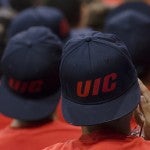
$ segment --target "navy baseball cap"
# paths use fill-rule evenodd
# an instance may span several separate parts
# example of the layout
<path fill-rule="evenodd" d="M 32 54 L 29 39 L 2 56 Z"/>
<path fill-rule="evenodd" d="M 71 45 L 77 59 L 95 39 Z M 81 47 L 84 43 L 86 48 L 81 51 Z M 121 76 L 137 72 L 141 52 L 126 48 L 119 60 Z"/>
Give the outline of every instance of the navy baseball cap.
<path fill-rule="evenodd" d="M 33 26 L 44 26 L 52 30 L 61 40 L 65 40 L 69 35 L 69 25 L 66 19 L 62 13 L 62 12 L 55 8 L 51 7 L 50 7 L 40 6 L 42 7 L 30 8 L 25 10 L 18 15 L 13 19 L 11 24 L 8 30 L 8 38 L 9 38 L 20 32 L 25 30 Z"/>
<path fill-rule="evenodd" d="M 105 27 L 104 31 L 108 33 L 112 33 L 116 34 L 119 38 L 123 40 L 127 46 L 132 57 L 133 62 L 137 69 L 138 71 L 138 68 L 142 68 L 139 66 L 142 66 L 147 63 L 148 65 L 150 62 L 150 17 L 146 15 L 136 11 L 125 11 L 115 16 L 108 21 Z"/>
<path fill-rule="evenodd" d="M 142 1 L 133 1 L 129 2 L 126 2 L 122 4 L 114 9 L 111 10 L 106 18 L 106 22 L 110 20 L 108 19 L 110 19 L 121 13 L 123 13 L 125 11 L 131 11 L 129 10 L 137 11 L 143 14 L 150 16 L 150 8 L 149 4 L 146 3 Z"/>
<path fill-rule="evenodd" d="M 15 118 L 26 121 L 34 121 L 42 119 L 47 117 L 53 113 L 59 100 L 60 96 L 60 88 L 59 71 L 59 67 L 62 50 L 62 45 L 60 41 L 48 28 L 42 27 L 33 27 L 18 34 L 11 39 L 10 40 L 5 50 L 1 61 L 3 72 L 0 88 L 0 112 L 10 117 Z"/>
<path fill-rule="evenodd" d="M 64 48 L 60 68 L 60 77 L 62 89 L 62 105 L 64 118 L 70 123 L 76 125 L 84 126 L 85 125 L 94 125 L 114 120 L 120 118 L 133 111 L 136 107 L 140 101 L 140 92 L 137 79 L 137 75 L 129 53 L 126 47 L 115 35 L 109 34 L 104 34 L 96 31 L 92 31 L 85 35 L 81 35 L 68 41 Z"/>

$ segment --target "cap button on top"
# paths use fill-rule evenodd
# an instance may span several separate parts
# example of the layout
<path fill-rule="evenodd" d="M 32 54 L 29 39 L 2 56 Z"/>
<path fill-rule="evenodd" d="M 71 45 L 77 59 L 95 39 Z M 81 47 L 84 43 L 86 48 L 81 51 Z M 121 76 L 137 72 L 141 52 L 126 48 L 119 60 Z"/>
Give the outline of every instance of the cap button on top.
<path fill-rule="evenodd" d="M 93 39 L 91 37 L 87 37 L 86 40 L 86 42 L 89 42 Z"/>

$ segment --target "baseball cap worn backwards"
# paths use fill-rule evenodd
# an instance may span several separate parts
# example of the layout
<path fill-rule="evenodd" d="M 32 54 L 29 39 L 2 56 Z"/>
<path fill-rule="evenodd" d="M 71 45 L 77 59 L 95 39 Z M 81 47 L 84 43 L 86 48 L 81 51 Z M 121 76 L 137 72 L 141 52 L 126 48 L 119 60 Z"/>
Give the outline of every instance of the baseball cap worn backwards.
<path fill-rule="evenodd" d="M 109 19 L 113 18 L 114 17 L 118 14 L 122 13 L 126 11 L 136 11 L 145 15 L 150 16 L 150 5 L 141 0 L 137 1 L 126 2 L 115 8 L 111 10 L 106 18 L 106 22 L 110 20 Z"/>
<path fill-rule="evenodd" d="M 59 40 L 48 28 L 42 27 L 32 27 L 26 31 L 22 32 L 11 38 L 5 50 L 1 61 L 3 72 L 2 79 L 0 87 L 0 112 L 10 117 L 15 118 L 26 121 L 34 121 L 48 117 L 55 109 L 57 104 L 60 97 L 60 90 L 59 71 L 59 67 L 62 50 L 62 46 Z"/>
<path fill-rule="evenodd" d="M 60 68 L 60 75 L 62 90 L 62 98 L 63 114 L 66 120 L 67 121 L 72 124 L 81 126 L 86 125 L 94 125 L 114 120 L 120 118 L 134 110 L 138 104 L 140 100 L 140 92 L 137 80 L 137 75 L 134 67 L 132 63 L 130 55 L 126 47 L 115 35 L 109 34 L 105 34 L 95 31 L 91 31 L 89 34 L 81 35 L 68 41 L 64 48 Z"/>

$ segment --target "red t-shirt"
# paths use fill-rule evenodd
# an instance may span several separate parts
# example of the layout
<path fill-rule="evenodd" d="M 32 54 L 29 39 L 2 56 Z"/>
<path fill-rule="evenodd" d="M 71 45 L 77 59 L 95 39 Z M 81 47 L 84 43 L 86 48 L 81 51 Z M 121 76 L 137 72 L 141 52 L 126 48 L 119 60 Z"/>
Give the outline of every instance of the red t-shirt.
<path fill-rule="evenodd" d="M 4 128 L 8 125 L 9 125 L 12 120 L 12 119 L 5 116 L 1 114 L 0 115 L 0 130 Z"/>
<path fill-rule="evenodd" d="M 76 140 L 68 140 L 67 142 L 63 143 L 59 143 L 49 147 L 48 147 L 43 150 L 149 150 L 150 148 L 150 143 L 149 141 L 145 141 L 143 138 L 134 136 L 126 136 L 114 133 L 104 132 L 105 133 L 100 132 L 95 133 L 97 132 L 87 135 L 82 135 L 80 139 Z"/>
<path fill-rule="evenodd" d="M 13 128 L 7 127 L 4 129 L 0 131 L 0 150 L 40 150 L 50 145 L 52 145 L 59 142 L 65 142 L 66 140 L 78 138 L 81 134 L 81 130 L 79 127 L 75 127 L 65 123 L 61 122 L 57 120 L 50 123 L 48 123 L 42 126 L 37 127 L 25 128 Z"/>

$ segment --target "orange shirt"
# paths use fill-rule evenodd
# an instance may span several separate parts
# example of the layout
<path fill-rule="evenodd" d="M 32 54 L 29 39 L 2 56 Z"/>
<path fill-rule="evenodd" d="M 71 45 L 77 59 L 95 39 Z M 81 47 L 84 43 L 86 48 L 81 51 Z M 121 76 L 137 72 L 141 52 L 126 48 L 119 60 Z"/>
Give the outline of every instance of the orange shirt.
<path fill-rule="evenodd" d="M 75 127 L 65 123 L 61 122 L 57 120 L 50 123 L 48 123 L 42 126 L 37 127 L 25 128 L 13 128 L 7 127 L 4 129 L 0 131 L 0 150 L 40 150 L 50 145 L 60 142 L 65 142 L 65 141 L 70 139 L 79 138 L 79 135 L 81 135 L 80 129 L 79 127 Z"/>
<path fill-rule="evenodd" d="M 4 128 L 8 125 L 9 125 L 12 120 L 12 119 L 5 116 L 1 114 L 0 115 L 0 130 Z"/>
<path fill-rule="evenodd" d="M 49 147 L 48 147 L 43 150 L 149 150 L 150 148 L 150 143 L 149 141 L 145 141 L 143 138 L 134 136 L 126 136 L 118 134 L 102 132 L 96 132 L 89 135 L 84 135 L 78 140 L 70 140 L 64 143 L 59 143 Z"/>

